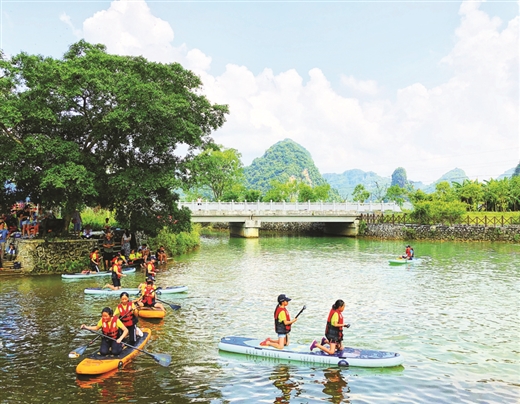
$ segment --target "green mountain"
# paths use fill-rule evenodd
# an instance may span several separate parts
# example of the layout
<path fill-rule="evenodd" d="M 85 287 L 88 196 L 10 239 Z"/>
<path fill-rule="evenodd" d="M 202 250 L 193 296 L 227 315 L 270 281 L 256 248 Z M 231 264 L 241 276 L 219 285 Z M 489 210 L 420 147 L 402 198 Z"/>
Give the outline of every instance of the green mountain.
<path fill-rule="evenodd" d="M 315 165 L 313 160 L 309 152 L 299 144 L 289 139 L 286 139 L 273 145 L 266 151 L 262 157 L 254 159 L 251 165 L 244 168 L 244 172 L 246 184 L 249 188 L 255 189 L 265 192 L 270 188 L 271 181 L 275 180 L 285 184 L 290 178 L 303 181 L 312 187 L 325 184 L 326 182 Z"/>
<path fill-rule="evenodd" d="M 391 183 L 391 178 L 387 177 L 382 177 L 373 172 L 366 172 L 359 169 L 351 169 L 353 170 L 348 170 L 341 174 L 328 173 L 323 174 L 323 178 L 332 186 L 330 187 L 337 189 L 340 195 L 345 199 L 352 200 L 352 193 L 357 184 L 361 184 L 372 194 L 370 195 L 378 194 L 379 190 L 385 194 L 387 189 Z"/>
<path fill-rule="evenodd" d="M 463 169 L 456 168 L 446 173 L 439 179 L 433 183 L 421 189 L 426 193 L 430 193 L 435 192 L 436 184 L 440 182 L 446 181 L 450 183 L 455 182 L 462 184 L 465 179 L 469 179 Z"/>

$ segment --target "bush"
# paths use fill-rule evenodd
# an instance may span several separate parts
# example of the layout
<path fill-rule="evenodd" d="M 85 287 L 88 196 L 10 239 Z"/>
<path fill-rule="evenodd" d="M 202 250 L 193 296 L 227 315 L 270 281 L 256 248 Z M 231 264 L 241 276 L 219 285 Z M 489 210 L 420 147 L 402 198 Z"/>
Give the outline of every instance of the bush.
<path fill-rule="evenodd" d="M 109 225 L 112 227 L 118 227 L 118 223 L 114 218 L 114 214 L 107 210 L 99 208 L 85 208 L 81 213 L 82 222 L 82 226 L 90 225 L 94 231 L 103 230 L 105 225 L 105 220 L 108 216 L 109 220 Z"/>
<path fill-rule="evenodd" d="M 419 201 L 414 204 L 414 210 L 410 215 L 413 220 L 420 224 L 448 224 L 461 223 L 463 217 L 466 213 L 467 204 L 457 201 Z"/>
<path fill-rule="evenodd" d="M 192 226 L 192 230 L 190 233 L 184 232 L 177 233 L 177 234 L 168 232 L 166 228 L 161 229 L 157 236 L 149 239 L 148 242 L 152 251 L 154 251 L 162 245 L 170 256 L 173 256 L 183 254 L 197 247 L 200 243 L 200 224 L 196 224 Z"/>

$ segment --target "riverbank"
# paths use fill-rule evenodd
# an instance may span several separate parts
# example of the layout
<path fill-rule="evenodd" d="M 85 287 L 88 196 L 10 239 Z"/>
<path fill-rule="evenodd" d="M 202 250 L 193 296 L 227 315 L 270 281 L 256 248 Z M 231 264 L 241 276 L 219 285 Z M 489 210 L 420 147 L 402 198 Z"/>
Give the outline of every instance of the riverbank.
<path fill-rule="evenodd" d="M 369 224 L 361 222 L 359 226 L 359 232 L 358 237 L 362 237 L 391 240 L 420 240 L 443 241 L 460 241 L 473 242 L 496 241 L 512 243 L 516 242 L 520 242 L 520 225 L 489 227 L 491 226 L 459 225 L 447 226 L 441 225 L 391 224 Z M 325 235 L 325 227 L 324 223 L 262 223 L 259 231 L 287 234 L 297 234 L 313 236 Z M 229 227 L 227 223 L 214 223 L 211 227 L 218 230 L 225 230 Z"/>

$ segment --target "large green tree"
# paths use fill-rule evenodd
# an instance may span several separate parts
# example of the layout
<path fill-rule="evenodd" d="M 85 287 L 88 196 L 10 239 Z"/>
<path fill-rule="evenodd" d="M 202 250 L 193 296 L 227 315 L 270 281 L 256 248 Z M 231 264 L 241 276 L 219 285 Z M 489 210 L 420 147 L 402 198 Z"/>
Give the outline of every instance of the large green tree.
<path fill-rule="evenodd" d="M 141 57 L 109 55 L 104 46 L 81 41 L 72 45 L 61 60 L 22 53 L 10 59 L 2 58 L 0 62 L 0 134 L 5 152 L 0 165 L 0 181 L 14 186 L 1 188 L 0 201 L 6 203 L 29 196 L 35 202 L 62 207 L 66 215 L 83 204 L 98 205 L 116 210 L 122 223 L 134 228 L 146 222 L 151 231 L 165 224 L 164 219 L 174 214 L 185 220 L 185 215 L 175 211 L 176 196 L 171 191 L 179 187 L 186 172 L 187 164 L 202 150 L 212 144 L 210 134 L 225 123 L 227 106 L 211 104 L 201 93 L 202 83 L 196 75 L 176 63 L 164 64 L 151 62 Z M 182 154 L 177 148 L 183 145 Z"/>
<path fill-rule="evenodd" d="M 193 159 L 189 166 L 190 172 L 194 174 L 186 184 L 189 188 L 198 187 L 206 187 L 210 189 L 213 194 L 213 199 L 216 201 L 221 200 L 225 192 L 230 192 L 235 184 L 243 182 L 243 165 L 240 159 L 242 155 L 235 149 L 221 147 L 209 147 Z"/>

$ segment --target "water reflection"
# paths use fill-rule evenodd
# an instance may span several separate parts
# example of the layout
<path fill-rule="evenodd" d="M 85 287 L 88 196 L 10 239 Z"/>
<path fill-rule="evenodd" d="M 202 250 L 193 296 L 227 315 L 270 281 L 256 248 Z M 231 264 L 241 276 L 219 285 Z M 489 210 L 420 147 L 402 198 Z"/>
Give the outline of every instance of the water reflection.
<path fill-rule="evenodd" d="M 96 395 L 98 404 L 99 403 L 129 402 L 135 397 L 134 384 L 134 377 L 136 376 L 136 372 L 129 369 L 122 370 L 115 369 L 101 375 L 91 376 L 84 376 L 78 375 L 76 381 L 77 386 L 83 389 L 97 389 Z"/>
<path fill-rule="evenodd" d="M 348 396 L 349 390 L 347 382 L 343 376 L 340 369 L 327 369 L 324 373 L 326 380 L 324 383 L 323 393 L 330 396 L 329 401 L 336 404 L 339 403 L 350 403 Z"/>
<path fill-rule="evenodd" d="M 293 390 L 295 390 L 294 398 L 298 397 L 301 393 L 300 383 L 291 380 L 291 376 L 289 372 L 290 368 L 288 365 L 281 365 L 274 368 L 272 374 L 269 379 L 273 381 L 273 385 L 280 390 L 281 395 L 278 395 L 272 403 L 281 403 L 286 404 L 290 403 L 291 397 Z"/>

